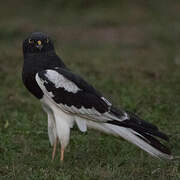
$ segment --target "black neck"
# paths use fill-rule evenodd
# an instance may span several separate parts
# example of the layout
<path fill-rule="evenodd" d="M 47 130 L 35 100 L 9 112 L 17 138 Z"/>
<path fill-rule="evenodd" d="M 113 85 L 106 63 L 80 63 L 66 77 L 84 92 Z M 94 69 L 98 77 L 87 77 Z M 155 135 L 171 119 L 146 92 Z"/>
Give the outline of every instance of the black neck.
<path fill-rule="evenodd" d="M 35 79 L 36 73 L 48 69 L 54 69 L 55 67 L 66 68 L 66 67 L 62 60 L 58 57 L 54 51 L 49 51 L 46 53 L 25 53 L 24 56 L 24 62 L 23 71 L 22 75 L 23 81 L 27 89 L 38 98 L 42 98 L 43 94 L 43 93 L 37 84 L 36 80 Z"/>
<path fill-rule="evenodd" d="M 32 57 L 37 56 L 57 56 L 54 50 L 52 50 L 50 51 L 38 53 L 37 52 L 35 53 L 24 53 L 24 57 L 30 57 L 34 56 Z"/>

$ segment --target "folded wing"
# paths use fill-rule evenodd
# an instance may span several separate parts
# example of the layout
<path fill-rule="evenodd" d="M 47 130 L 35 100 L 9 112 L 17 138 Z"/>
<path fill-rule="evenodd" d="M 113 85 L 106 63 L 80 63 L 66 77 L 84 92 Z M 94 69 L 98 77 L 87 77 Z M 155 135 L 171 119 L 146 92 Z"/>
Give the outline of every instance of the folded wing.
<path fill-rule="evenodd" d="M 42 71 L 36 74 L 36 80 L 38 84 L 43 91 L 45 95 L 49 97 L 53 102 L 63 110 L 70 113 L 89 119 L 96 121 L 105 122 L 110 121 L 115 119 L 119 121 L 119 120 L 123 120 L 127 118 L 127 114 L 125 112 L 121 111 L 118 118 L 111 112 L 112 104 L 104 97 L 90 85 L 80 77 L 67 70 L 60 68 L 55 69 L 51 69 Z M 120 116 L 121 113 L 121 118 Z"/>

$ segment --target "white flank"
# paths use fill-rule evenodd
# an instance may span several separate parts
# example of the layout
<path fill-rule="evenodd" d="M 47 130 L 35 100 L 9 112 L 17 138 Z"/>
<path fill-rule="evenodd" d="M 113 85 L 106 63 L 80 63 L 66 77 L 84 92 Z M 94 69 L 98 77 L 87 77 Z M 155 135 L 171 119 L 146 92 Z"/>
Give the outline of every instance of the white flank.
<path fill-rule="evenodd" d="M 76 93 L 81 90 L 77 85 L 63 76 L 63 75 L 56 71 L 52 70 L 48 70 L 46 71 L 47 73 L 45 75 L 48 79 L 50 81 L 54 84 L 56 88 L 63 88 L 67 91 L 72 93 Z"/>

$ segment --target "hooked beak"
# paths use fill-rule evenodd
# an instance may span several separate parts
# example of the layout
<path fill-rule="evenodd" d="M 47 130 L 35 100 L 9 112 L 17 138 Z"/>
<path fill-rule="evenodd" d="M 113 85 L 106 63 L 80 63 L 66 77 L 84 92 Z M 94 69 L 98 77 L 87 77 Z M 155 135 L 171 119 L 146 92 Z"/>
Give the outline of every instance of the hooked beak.
<path fill-rule="evenodd" d="M 40 50 L 41 50 L 43 46 L 41 41 L 39 40 L 38 39 L 36 47 Z"/>

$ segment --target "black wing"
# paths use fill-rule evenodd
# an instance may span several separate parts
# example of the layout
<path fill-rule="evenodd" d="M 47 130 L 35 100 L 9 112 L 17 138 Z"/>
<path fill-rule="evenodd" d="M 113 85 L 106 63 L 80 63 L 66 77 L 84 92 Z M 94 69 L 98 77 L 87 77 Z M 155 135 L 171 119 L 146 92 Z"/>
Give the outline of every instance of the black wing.
<path fill-rule="evenodd" d="M 57 68 L 54 69 L 50 69 L 42 71 L 36 74 L 36 80 L 38 84 L 42 90 L 44 94 L 50 98 L 62 109 L 68 112 L 76 114 L 90 119 L 99 120 L 105 122 L 109 120 L 113 120 L 115 119 L 120 121 L 126 119 L 127 114 L 123 111 L 118 115 L 122 117 L 117 117 L 111 112 L 112 104 L 96 90 L 84 80 L 79 76 L 74 74 L 67 69 Z"/>

